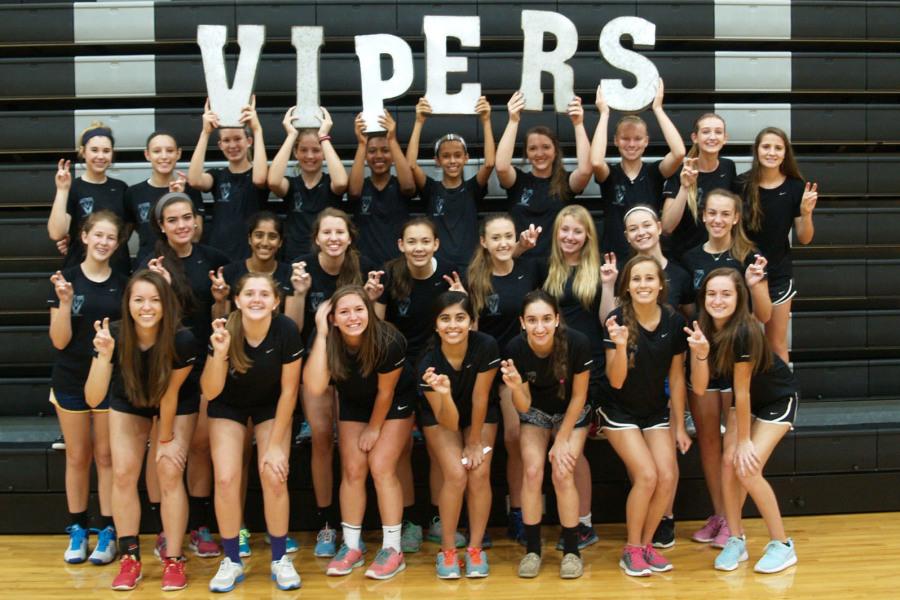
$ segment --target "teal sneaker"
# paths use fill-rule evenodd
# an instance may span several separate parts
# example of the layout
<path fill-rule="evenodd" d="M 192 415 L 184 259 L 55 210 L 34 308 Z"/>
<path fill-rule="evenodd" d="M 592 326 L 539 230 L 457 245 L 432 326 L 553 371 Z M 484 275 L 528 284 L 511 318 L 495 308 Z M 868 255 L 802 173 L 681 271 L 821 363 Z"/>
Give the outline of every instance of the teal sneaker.
<path fill-rule="evenodd" d="M 465 556 L 466 578 L 483 578 L 489 576 L 489 566 L 486 554 L 481 548 L 476 548 L 468 547 Z"/>
<path fill-rule="evenodd" d="M 314 549 L 314 556 L 319 557 L 334 557 L 337 552 L 336 539 L 337 541 L 337 531 L 327 525 L 318 532 Z"/>
<path fill-rule="evenodd" d="M 286 544 L 285 551 L 287 554 L 296 553 L 299 549 L 299 543 L 295 539 L 290 536 L 286 536 Z M 271 539 L 267 531 L 264 535 L 264 540 L 267 545 L 271 545 Z"/>
<path fill-rule="evenodd" d="M 250 536 L 250 531 L 246 528 L 241 528 L 239 531 L 239 557 L 244 558 L 251 556 L 252 552 L 249 542 Z"/>
<path fill-rule="evenodd" d="M 422 527 L 408 520 L 402 523 L 401 538 L 401 550 L 403 554 L 419 552 L 423 541 L 423 531 Z"/>
<path fill-rule="evenodd" d="M 779 572 L 797 563 L 797 558 L 794 545 L 792 539 L 788 538 L 787 543 L 783 543 L 774 539 L 766 545 L 763 555 L 755 565 L 754 570 L 759 573 L 771 574 Z"/>
<path fill-rule="evenodd" d="M 436 559 L 436 570 L 438 578 L 445 579 L 459 579 L 461 575 L 459 562 L 457 556 L 457 552 L 455 548 L 450 550 L 442 551 L 438 552 Z"/>
<path fill-rule="evenodd" d="M 747 561 L 749 557 L 747 553 L 745 540 L 742 537 L 732 536 L 728 538 L 724 547 L 715 560 L 714 565 L 717 570 L 732 571 L 738 567 L 740 562 Z"/>
<path fill-rule="evenodd" d="M 442 529 L 440 517 L 434 517 L 428 531 L 427 538 L 430 541 L 434 543 L 441 544 L 442 536 Z M 461 532 L 457 531 L 454 540 L 456 548 L 465 548 L 467 543 L 465 536 Z"/>

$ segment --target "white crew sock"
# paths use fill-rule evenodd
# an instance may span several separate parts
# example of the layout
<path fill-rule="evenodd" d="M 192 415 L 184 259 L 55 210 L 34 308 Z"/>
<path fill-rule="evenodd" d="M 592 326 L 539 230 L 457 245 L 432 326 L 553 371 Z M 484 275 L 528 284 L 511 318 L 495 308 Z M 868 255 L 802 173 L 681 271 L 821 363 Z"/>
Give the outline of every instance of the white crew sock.
<path fill-rule="evenodd" d="M 383 531 L 383 543 L 382 548 L 392 548 L 398 552 L 401 552 L 401 524 L 395 525 L 386 525 L 382 527 Z"/>
<path fill-rule="evenodd" d="M 361 525 L 351 525 L 342 521 L 343 542 L 349 549 L 359 549 L 361 534 Z"/>

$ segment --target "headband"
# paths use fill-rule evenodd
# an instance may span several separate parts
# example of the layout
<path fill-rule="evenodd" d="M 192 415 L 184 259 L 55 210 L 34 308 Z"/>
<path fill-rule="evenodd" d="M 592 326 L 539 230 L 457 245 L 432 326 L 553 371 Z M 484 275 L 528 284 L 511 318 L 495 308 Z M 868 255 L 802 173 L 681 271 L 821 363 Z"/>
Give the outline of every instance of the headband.
<path fill-rule="evenodd" d="M 162 212 L 165 207 L 166 206 L 175 202 L 176 201 L 182 201 L 190 203 L 193 208 L 193 202 L 189 195 L 182 192 L 169 192 L 160 197 L 155 206 L 154 211 L 156 223 L 160 221 L 162 217 Z"/>
<path fill-rule="evenodd" d="M 623 217 L 623 222 L 627 219 L 629 215 L 635 212 L 640 211 L 645 211 L 650 213 L 658 222 L 659 218 L 656 212 L 652 207 L 644 205 L 637 205 L 628 210 Z"/>
<path fill-rule="evenodd" d="M 95 127 L 84 132 L 81 137 L 81 146 L 86 146 L 88 142 L 91 138 L 101 136 L 109 138 L 113 146 L 115 145 L 114 138 L 111 129 L 104 127 Z"/>
<path fill-rule="evenodd" d="M 454 133 L 448 133 L 443 136 L 436 141 L 434 147 L 434 154 L 437 156 L 439 153 L 440 146 L 445 142 L 456 141 L 461 143 L 465 152 L 467 153 L 467 147 L 466 143 L 464 139 L 461 135 Z"/>

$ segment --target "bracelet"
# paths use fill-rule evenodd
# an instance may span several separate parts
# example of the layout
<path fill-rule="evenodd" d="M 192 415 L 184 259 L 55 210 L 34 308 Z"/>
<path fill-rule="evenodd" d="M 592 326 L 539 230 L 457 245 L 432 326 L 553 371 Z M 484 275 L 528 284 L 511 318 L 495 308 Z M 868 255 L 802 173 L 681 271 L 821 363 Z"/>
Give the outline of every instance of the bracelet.
<path fill-rule="evenodd" d="M 331 141 L 332 139 L 333 138 L 329 135 L 324 135 L 319 137 L 319 142 L 320 144 L 325 141 Z"/>
<path fill-rule="evenodd" d="M 173 441 L 174 441 L 175 437 L 174 435 L 168 440 L 160 440 L 159 439 L 158 444 L 167 444 Z"/>
<path fill-rule="evenodd" d="M 694 357 L 699 361 L 706 361 L 708 358 L 708 354 L 707 356 L 702 358 L 698 357 Z"/>

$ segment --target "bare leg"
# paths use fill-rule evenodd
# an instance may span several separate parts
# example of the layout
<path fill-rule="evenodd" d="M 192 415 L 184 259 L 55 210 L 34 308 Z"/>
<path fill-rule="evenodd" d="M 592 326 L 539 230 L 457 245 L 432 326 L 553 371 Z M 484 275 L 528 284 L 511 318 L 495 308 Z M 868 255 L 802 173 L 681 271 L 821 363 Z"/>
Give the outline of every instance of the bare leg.
<path fill-rule="evenodd" d="M 483 463 L 475 469 L 466 470 L 467 476 L 466 496 L 469 520 L 469 546 L 476 548 L 481 547 L 490 513 L 492 494 L 490 478 L 492 452 L 485 455 Z M 496 424 L 485 423 L 482 427 L 482 446 L 494 446 L 497 428 Z M 455 535 L 455 528 L 450 531 L 451 535 Z M 468 427 L 464 434 L 468 436 Z"/>
<path fill-rule="evenodd" d="M 168 557 L 180 557 L 182 553 L 182 542 L 187 525 L 188 513 L 188 499 L 184 484 L 184 470 L 168 459 L 157 462 L 155 452 L 152 457 L 160 486 L 161 495 L 161 516 L 166 537 L 166 552 Z M 175 417 L 174 426 L 174 439 L 169 443 L 183 448 L 186 454 L 189 447 L 192 434 L 195 428 L 197 415 L 180 415 Z"/>

